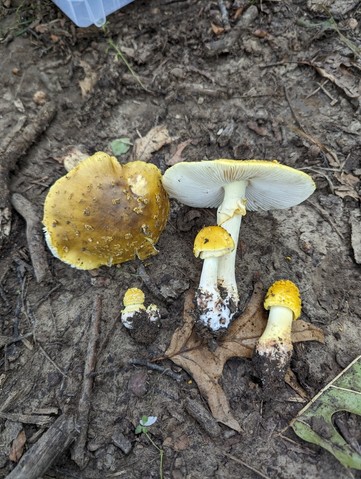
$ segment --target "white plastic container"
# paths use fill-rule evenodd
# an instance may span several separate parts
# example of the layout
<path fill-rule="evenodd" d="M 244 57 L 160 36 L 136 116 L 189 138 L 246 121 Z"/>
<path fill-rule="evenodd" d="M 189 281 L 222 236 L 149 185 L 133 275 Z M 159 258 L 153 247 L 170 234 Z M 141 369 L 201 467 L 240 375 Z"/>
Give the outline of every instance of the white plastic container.
<path fill-rule="evenodd" d="M 133 1 L 134 0 L 52 0 L 78 27 L 87 27 L 93 24 L 99 27 L 105 24 L 106 20 L 106 16 L 112 13 Z"/>

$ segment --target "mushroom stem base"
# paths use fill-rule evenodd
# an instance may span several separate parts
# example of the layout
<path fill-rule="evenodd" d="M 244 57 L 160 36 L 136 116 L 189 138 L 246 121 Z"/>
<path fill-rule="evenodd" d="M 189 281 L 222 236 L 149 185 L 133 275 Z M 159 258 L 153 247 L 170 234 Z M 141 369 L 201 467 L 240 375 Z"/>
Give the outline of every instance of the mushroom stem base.
<path fill-rule="evenodd" d="M 288 342 L 288 341 L 280 343 L 276 341 L 268 341 L 257 345 L 252 360 L 255 371 L 261 380 L 264 392 L 265 395 L 271 397 L 272 393 L 284 385 L 284 378 L 289 367 L 293 350 L 292 342 Z"/>
<path fill-rule="evenodd" d="M 221 331 L 225 331 L 229 327 L 232 316 L 229 306 L 226 301 L 223 300 L 218 290 L 217 289 L 211 290 L 200 289 L 197 290 L 195 297 L 198 314 L 196 324 L 199 324 L 201 328 L 205 327 L 211 332 L 217 334 Z"/>

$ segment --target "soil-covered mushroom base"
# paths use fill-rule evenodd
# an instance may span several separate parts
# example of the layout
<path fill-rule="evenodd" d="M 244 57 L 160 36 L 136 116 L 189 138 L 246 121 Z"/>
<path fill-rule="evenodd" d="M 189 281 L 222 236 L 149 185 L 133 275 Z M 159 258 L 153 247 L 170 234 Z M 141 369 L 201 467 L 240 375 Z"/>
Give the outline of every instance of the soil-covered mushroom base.
<path fill-rule="evenodd" d="M 360 177 L 361 173 L 360 68 L 360 7 L 358 1 L 311 2 L 256 2 L 184 0 L 136 0 L 108 18 L 105 27 L 76 28 L 52 2 L 6 0 L 0 8 L 0 321 L 0 478 L 9 475 L 18 462 L 63 415 L 67 428 L 82 417 L 82 429 L 74 432 L 75 439 L 41 475 L 45 479 L 124 477 L 128 479 L 160 478 L 160 447 L 164 452 L 163 477 L 171 479 L 240 478 L 298 479 L 361 478 L 360 471 L 345 469 L 329 452 L 300 440 L 287 426 L 307 402 L 360 354 Z M 214 420 L 192 377 L 164 356 L 175 330 L 182 325 L 185 295 L 198 286 L 203 262 L 193 256 L 193 241 L 201 228 L 218 223 L 215 209 L 192 208 L 171 199 L 170 218 L 156 245 L 158 255 L 88 272 L 73 268 L 54 257 L 44 243 L 40 221 L 46 196 L 54 182 L 65 174 L 64 157 L 72 146 L 90 155 L 100 150 L 112 155 L 111 141 L 124 138 L 129 150 L 116 156 L 122 165 L 138 159 L 157 166 L 162 173 L 177 162 L 221 159 L 273 159 L 311 175 L 318 189 L 304 203 L 289 209 L 247 213 L 243 218 L 235 263 L 241 315 L 252 293 L 254 282 L 260 278 L 266 290 L 275 280 L 289 279 L 298 286 L 302 299 L 302 320 L 323 329 L 326 341 L 294 343 L 290 367 L 304 393 L 303 397 L 287 384 L 265 399 L 261 383 L 250 359 L 229 359 L 220 381 L 233 415 L 243 429 L 239 433 Z M 134 339 L 121 324 L 122 299 L 128 288 L 141 288 L 147 305 L 154 303 L 160 308 L 160 326 L 153 342 Z M 340 412 L 335 421 L 346 440 L 360 447 L 360 417 Z M 147 429 L 149 436 L 134 433 L 142 416 L 157 416 L 157 421 Z M 155 128 L 149 142 L 136 143 Z"/>

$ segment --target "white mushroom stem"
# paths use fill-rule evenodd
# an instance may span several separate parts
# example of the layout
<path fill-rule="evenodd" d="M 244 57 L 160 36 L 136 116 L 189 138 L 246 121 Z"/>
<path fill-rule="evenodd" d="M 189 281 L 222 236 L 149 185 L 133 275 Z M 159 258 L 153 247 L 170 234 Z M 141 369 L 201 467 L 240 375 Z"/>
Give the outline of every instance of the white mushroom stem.
<path fill-rule="evenodd" d="M 247 185 L 247 181 L 238 181 L 224 185 L 224 198 L 222 203 L 217 210 L 217 224 L 220 225 L 230 233 L 235 244 L 234 250 L 220 258 L 218 269 L 218 285 L 223 288 L 228 292 L 229 300 L 232 300 L 237 308 L 239 300 L 238 291 L 235 274 L 235 267 L 237 248 L 242 217 L 246 214 L 245 199 L 245 193 Z"/>
<path fill-rule="evenodd" d="M 217 285 L 217 280 L 218 266 L 220 258 L 218 257 L 205 257 L 203 260 L 203 266 L 199 286 L 196 293 L 196 300 L 199 311 L 199 319 L 202 324 L 212 331 L 217 331 L 228 327 L 231 319 L 230 312 L 228 307 L 221 298 Z"/>
<path fill-rule="evenodd" d="M 293 317 L 293 312 L 290 308 L 283 306 L 271 306 L 270 309 L 267 325 L 263 333 L 260 337 L 256 348 L 259 355 L 265 354 L 272 355 L 273 349 L 275 354 L 280 355 L 280 353 L 285 354 L 285 360 L 293 348 L 291 336 Z"/>
<path fill-rule="evenodd" d="M 132 304 L 125 307 L 121 312 L 121 321 L 125 328 L 129 329 L 133 329 L 133 319 L 135 315 L 135 314 L 140 313 L 146 310 L 143 303 L 135 303 L 137 304 Z"/>
<path fill-rule="evenodd" d="M 217 289 L 217 278 L 219 259 L 221 258 L 212 256 L 208 257 L 204 257 L 204 253 L 200 256 L 203 260 L 203 265 L 199 285 L 199 289 L 210 291 Z"/>

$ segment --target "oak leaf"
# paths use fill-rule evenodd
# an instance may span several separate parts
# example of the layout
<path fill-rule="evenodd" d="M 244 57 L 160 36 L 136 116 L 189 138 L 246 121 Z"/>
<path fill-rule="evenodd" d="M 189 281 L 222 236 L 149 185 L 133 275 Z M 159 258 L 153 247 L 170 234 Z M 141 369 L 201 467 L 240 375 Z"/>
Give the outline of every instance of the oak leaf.
<path fill-rule="evenodd" d="M 206 342 L 198 336 L 194 328 L 195 316 L 192 290 L 186 295 L 183 316 L 184 323 L 174 333 L 164 357 L 170 359 L 189 373 L 197 384 L 202 395 L 207 401 L 213 417 L 218 421 L 241 433 L 242 428 L 232 414 L 228 400 L 219 382 L 222 375 L 225 363 L 231 358 L 252 358 L 253 352 L 258 339 L 265 328 L 267 321 L 267 315 L 262 306 L 264 294 L 262 283 L 256 283 L 251 297 L 242 315 L 233 322 L 215 349 L 211 350 Z M 294 324 L 292 334 L 292 342 L 309 341 L 316 341 L 323 342 L 323 332 L 318 328 L 301 320 L 296 320 Z"/>

